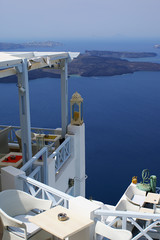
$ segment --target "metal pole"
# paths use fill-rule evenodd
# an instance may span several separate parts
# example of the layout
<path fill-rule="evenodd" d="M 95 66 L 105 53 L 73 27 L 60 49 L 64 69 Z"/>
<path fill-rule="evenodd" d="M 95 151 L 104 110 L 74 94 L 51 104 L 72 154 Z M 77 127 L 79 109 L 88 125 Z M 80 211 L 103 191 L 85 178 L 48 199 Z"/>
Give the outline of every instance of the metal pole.
<path fill-rule="evenodd" d="M 48 151 L 47 147 L 45 147 L 45 151 L 42 156 L 43 164 L 43 182 L 48 185 L 48 172 L 47 163 Z"/>
<path fill-rule="evenodd" d="M 22 64 L 22 69 L 17 69 L 18 80 L 19 98 L 19 110 L 20 114 L 21 134 L 22 148 L 23 160 L 23 164 L 25 164 L 28 160 L 32 158 L 31 136 L 31 132 L 30 113 L 29 92 L 28 75 L 27 59 L 23 59 Z"/>
<path fill-rule="evenodd" d="M 62 61 L 61 70 L 61 116 L 62 132 L 62 138 L 65 138 L 65 135 L 67 131 L 68 119 L 68 63 L 67 59 L 66 59 Z"/>

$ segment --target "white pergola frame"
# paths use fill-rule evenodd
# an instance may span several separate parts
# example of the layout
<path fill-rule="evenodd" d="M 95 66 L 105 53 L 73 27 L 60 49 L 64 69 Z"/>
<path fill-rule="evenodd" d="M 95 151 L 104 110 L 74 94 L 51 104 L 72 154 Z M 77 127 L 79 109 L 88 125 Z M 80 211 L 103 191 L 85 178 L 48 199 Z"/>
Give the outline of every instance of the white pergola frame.
<path fill-rule="evenodd" d="M 31 132 L 30 109 L 29 94 L 28 75 L 28 71 L 46 67 L 54 67 L 54 69 L 60 69 L 61 75 L 61 118 L 62 134 L 62 138 L 64 138 L 67 130 L 68 120 L 68 63 L 79 55 L 79 53 L 63 52 L 12 52 L 8 53 L 4 52 L 0 52 L 0 78 L 2 78 L 13 75 L 17 75 L 18 79 L 19 102 L 20 122 L 21 127 L 22 131 L 22 145 L 23 163 L 25 163 L 32 158 L 31 137 Z"/>

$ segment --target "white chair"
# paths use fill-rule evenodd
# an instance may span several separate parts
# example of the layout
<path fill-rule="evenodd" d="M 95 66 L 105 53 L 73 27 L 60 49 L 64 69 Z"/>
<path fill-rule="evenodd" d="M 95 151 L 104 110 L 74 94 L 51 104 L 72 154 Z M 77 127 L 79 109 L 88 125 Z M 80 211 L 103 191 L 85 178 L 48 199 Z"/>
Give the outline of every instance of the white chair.
<path fill-rule="evenodd" d="M 122 200 L 119 201 L 115 208 L 116 211 L 124 211 L 139 212 L 140 208 L 140 206 L 133 204 L 127 200 L 122 199 Z M 129 220 L 128 218 L 127 221 L 127 230 L 132 231 L 134 227 L 134 226 Z M 115 225 L 116 228 L 122 228 L 122 220 L 118 220 Z"/>
<path fill-rule="evenodd" d="M 136 205 L 143 206 L 145 200 L 146 192 L 138 189 L 136 186 L 136 185 L 131 184 L 127 189 L 124 194 L 126 196 L 127 200 Z"/>
<path fill-rule="evenodd" d="M 20 129 L 16 131 L 15 130 L 15 134 L 19 145 L 20 151 L 21 153 L 22 151 L 22 146 L 21 133 L 21 129 Z M 34 156 L 37 152 L 37 144 L 33 143 L 32 144 L 32 155 Z M 32 131 L 31 134 L 31 139 L 35 138 L 35 135 Z"/>
<path fill-rule="evenodd" d="M 115 208 L 115 210 L 120 211 L 128 211 L 139 212 L 140 208 L 140 206 L 134 204 L 126 200 L 123 199 L 119 201 Z"/>
<path fill-rule="evenodd" d="M 90 201 L 98 205 L 101 209 L 106 210 L 114 210 L 115 208 L 115 206 L 107 204 L 104 204 L 103 202 L 95 200 L 92 200 Z"/>
<path fill-rule="evenodd" d="M 111 240 L 129 240 L 133 237 L 132 236 L 131 232 L 127 230 L 117 229 L 111 227 L 106 225 L 103 223 L 99 221 L 97 221 L 95 228 L 95 239 L 97 239 L 97 234 L 98 234 Z"/>
<path fill-rule="evenodd" d="M 44 210 L 50 209 L 49 208 L 51 207 L 52 201 L 48 200 L 39 199 L 32 196 L 22 191 L 18 190 L 6 190 L 0 193 L 0 216 L 2 221 L 3 227 L 3 236 L 2 240 L 34 240 L 38 239 L 38 240 L 51 238 L 52 236 L 48 233 L 44 231 L 36 225 L 29 222 L 28 218 L 35 215 L 36 213 L 31 210 L 37 209 Z"/>
<path fill-rule="evenodd" d="M 138 212 L 140 209 L 140 207 L 136 205 L 133 204 L 127 200 L 122 199 L 122 200 L 119 201 L 116 206 L 104 204 L 105 203 L 97 201 L 93 200 L 90 200 L 93 202 L 98 205 L 101 209 L 106 210 L 111 210 L 116 212 L 117 211 L 129 211 Z M 116 215 L 114 216 L 104 216 L 102 217 L 103 221 L 107 224 L 109 224 L 116 219 Z M 121 229 L 122 227 L 122 220 L 118 220 L 112 225 L 116 228 Z M 127 230 L 132 231 L 133 227 L 134 227 L 128 219 L 127 221 Z"/>

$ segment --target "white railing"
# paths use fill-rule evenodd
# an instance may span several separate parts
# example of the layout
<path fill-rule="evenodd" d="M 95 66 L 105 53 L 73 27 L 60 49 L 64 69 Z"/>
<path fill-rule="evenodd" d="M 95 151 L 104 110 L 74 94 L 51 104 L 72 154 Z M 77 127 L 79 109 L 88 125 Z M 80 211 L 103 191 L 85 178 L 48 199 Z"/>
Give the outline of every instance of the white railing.
<path fill-rule="evenodd" d="M 61 130 L 46 128 L 39 128 L 31 127 L 31 130 L 36 133 L 41 134 L 42 133 L 43 134 L 47 134 L 45 135 L 50 134 L 54 134 L 61 135 L 62 131 Z"/>
<path fill-rule="evenodd" d="M 25 172 L 28 177 L 32 178 L 41 182 L 48 183 L 48 175 L 47 166 L 48 148 L 46 147 L 44 147 L 35 155 L 24 165 L 21 168 L 21 170 Z M 55 169 L 57 173 L 66 161 L 67 161 L 71 154 L 70 143 L 70 137 L 67 137 L 63 143 L 49 156 L 49 158 L 53 158 L 55 161 Z M 41 162 L 40 160 L 41 158 Z"/>
<path fill-rule="evenodd" d="M 114 226 L 113 225 L 120 220 L 122 221 L 122 229 L 127 229 L 127 222 L 128 222 L 138 229 L 139 233 L 135 236 L 131 239 L 133 240 L 136 240 L 141 238 L 143 236 L 147 239 L 152 240 L 152 238 L 148 235 L 148 231 L 151 231 L 155 232 L 154 226 L 155 227 L 160 227 L 160 214 L 150 214 L 137 212 L 123 211 L 102 210 L 97 210 L 93 213 L 97 216 L 101 216 L 101 220 L 105 222 L 110 226 Z M 145 220 L 143 221 L 147 223 L 142 227 L 138 222 L 137 219 Z M 113 219 L 111 222 L 107 223 L 107 218 L 112 215 Z"/>
<path fill-rule="evenodd" d="M 15 130 L 16 131 L 21 128 L 17 126 L 11 126 L 11 131 L 9 133 L 9 139 L 8 139 L 10 143 L 17 143 L 17 139 L 15 134 Z M 0 125 L 0 129 L 3 129 L 9 126 L 5 125 Z"/>
<path fill-rule="evenodd" d="M 25 172 L 28 177 L 32 178 L 41 182 L 48 183 L 48 175 L 47 166 L 48 148 L 46 147 L 44 147 L 26 163 L 21 168 L 21 170 Z M 38 164 L 38 161 L 36 165 L 36 162 L 37 160 L 41 161 L 42 164 Z M 40 159 L 42 160 L 39 160 Z"/>
<path fill-rule="evenodd" d="M 71 154 L 70 141 L 70 137 L 67 137 L 63 143 L 50 155 L 50 158 L 55 158 L 55 163 L 56 171 L 57 173 L 66 161 L 67 161 Z M 52 134 L 56 134 L 61 135 L 61 130 L 52 129 L 44 128 L 31 128 L 32 131 L 36 133 Z M 9 142 L 12 143 L 17 143 L 17 139 L 15 133 L 16 129 L 17 130 L 21 128 L 17 126 L 11 126 L 11 130 L 9 134 Z M 3 129 L 7 127 L 6 125 L 0 125 L 0 129 Z M 55 144 L 53 143 L 52 145 L 48 146 L 48 152 L 50 148 L 51 146 Z"/>
<path fill-rule="evenodd" d="M 39 128 L 31 127 L 31 131 L 35 133 L 39 133 L 40 135 L 40 133 L 47 134 L 54 134 L 61 135 L 61 132 L 63 131 L 54 129 L 46 128 Z M 11 130 L 9 134 L 9 142 L 12 143 L 17 143 L 17 139 L 15 133 L 16 131 L 20 129 L 20 126 L 11 126 Z M 0 125 L 0 129 L 3 129 L 9 126 L 4 125 Z"/>
<path fill-rule="evenodd" d="M 71 149 L 70 145 L 71 139 L 70 137 L 67 137 L 63 143 L 55 150 L 57 151 L 52 152 L 54 153 L 50 155 L 50 158 L 54 158 L 55 160 L 55 165 L 56 171 L 57 173 L 60 169 L 68 159 L 71 155 Z"/>
<path fill-rule="evenodd" d="M 48 199 L 52 201 L 52 205 L 54 206 L 58 205 L 62 205 L 67 208 L 68 208 L 69 204 L 69 200 L 73 198 L 73 197 L 60 191 L 49 186 L 33 179 L 24 175 L 19 176 L 19 177 L 24 183 L 24 187 L 25 191 L 31 194 L 32 196 L 44 199 Z"/>

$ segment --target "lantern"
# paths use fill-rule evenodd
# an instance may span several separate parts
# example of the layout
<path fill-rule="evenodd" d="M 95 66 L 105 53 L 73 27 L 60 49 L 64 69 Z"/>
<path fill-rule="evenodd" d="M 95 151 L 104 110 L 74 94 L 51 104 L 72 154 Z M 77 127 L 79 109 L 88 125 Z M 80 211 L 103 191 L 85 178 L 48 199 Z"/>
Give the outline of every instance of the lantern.
<path fill-rule="evenodd" d="M 77 92 L 76 92 L 72 95 L 72 99 L 70 100 L 71 112 L 71 124 L 74 125 L 82 125 L 83 123 L 83 99 L 79 93 Z"/>

